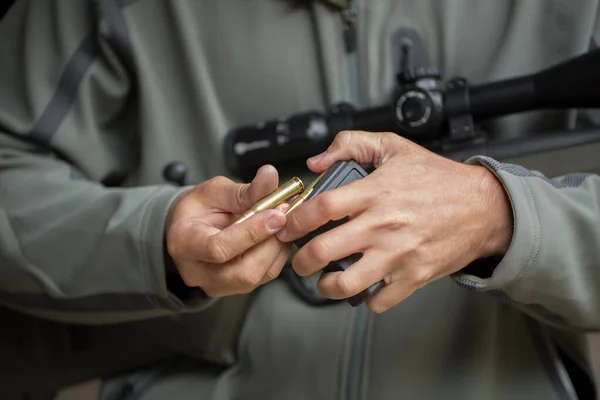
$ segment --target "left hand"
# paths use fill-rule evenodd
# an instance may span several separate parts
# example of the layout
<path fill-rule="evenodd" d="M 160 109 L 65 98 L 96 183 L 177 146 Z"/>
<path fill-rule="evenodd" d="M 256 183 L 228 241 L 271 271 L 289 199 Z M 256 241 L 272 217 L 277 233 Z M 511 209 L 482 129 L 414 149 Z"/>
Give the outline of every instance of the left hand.
<path fill-rule="evenodd" d="M 285 228 L 278 233 L 279 240 L 289 242 L 303 236 L 329 221 L 350 217 L 348 222 L 316 237 L 297 252 L 291 264 L 300 276 L 311 275 L 321 270 L 330 262 L 358 252 L 364 254 L 360 260 L 345 271 L 324 274 L 319 281 L 318 288 L 323 295 L 332 299 L 344 299 L 357 294 L 383 279 L 386 285 L 367 301 L 367 305 L 373 312 L 383 312 L 402 301 L 416 290 L 433 281 L 457 272 L 476 259 L 506 253 L 511 240 L 513 219 L 510 203 L 502 185 L 492 173 L 482 166 L 464 164 L 442 157 L 392 133 L 376 133 L 347 131 L 339 133 L 327 151 L 308 160 L 308 166 L 314 172 L 319 173 L 329 168 L 335 161 L 352 159 L 361 164 L 375 165 L 376 170 L 363 179 L 319 195 L 303 204 L 289 214 Z"/>

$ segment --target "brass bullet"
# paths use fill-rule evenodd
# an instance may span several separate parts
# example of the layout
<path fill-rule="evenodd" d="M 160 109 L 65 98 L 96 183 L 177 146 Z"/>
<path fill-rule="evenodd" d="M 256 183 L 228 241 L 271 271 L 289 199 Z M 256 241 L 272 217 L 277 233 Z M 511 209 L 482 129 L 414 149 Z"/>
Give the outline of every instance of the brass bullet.
<path fill-rule="evenodd" d="M 305 201 L 306 201 L 314 189 L 314 186 L 317 184 L 327 171 L 326 171 L 322 173 L 306 187 L 304 191 L 291 203 L 289 208 L 288 209 L 285 214 L 289 214 L 292 210 L 296 208 Z"/>
<path fill-rule="evenodd" d="M 304 191 L 304 184 L 298 177 L 294 177 L 263 198 L 258 201 L 248 210 L 241 215 L 234 223 L 239 223 L 247 219 L 261 211 L 269 209 L 273 209 L 302 192 Z"/>

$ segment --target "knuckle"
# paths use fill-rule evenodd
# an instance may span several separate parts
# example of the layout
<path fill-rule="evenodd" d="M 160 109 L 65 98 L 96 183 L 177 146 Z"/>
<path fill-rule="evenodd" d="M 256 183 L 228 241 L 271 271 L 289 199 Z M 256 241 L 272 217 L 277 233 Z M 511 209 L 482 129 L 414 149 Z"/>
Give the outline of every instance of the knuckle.
<path fill-rule="evenodd" d="M 388 149 L 395 149 L 403 143 L 404 139 L 400 136 L 392 132 L 384 132 L 379 135 L 379 142 L 383 148 Z"/>
<path fill-rule="evenodd" d="M 257 227 L 252 227 L 248 229 L 245 232 L 248 242 L 253 244 L 257 244 L 263 241 L 263 234 L 261 229 Z"/>
<path fill-rule="evenodd" d="M 248 268 L 246 268 L 243 273 L 239 273 L 239 281 L 241 286 L 249 290 L 252 290 L 257 287 L 260 283 L 263 277 L 255 270 Z"/>
<path fill-rule="evenodd" d="M 343 130 L 345 131 L 340 131 L 336 136 L 336 140 L 339 142 L 346 142 L 351 134 L 351 132 L 349 131 Z"/>
<path fill-rule="evenodd" d="M 279 270 L 277 269 L 269 269 L 263 278 L 264 279 L 260 282 L 262 283 L 263 281 L 268 282 L 272 281 L 278 277 L 279 275 Z"/>
<path fill-rule="evenodd" d="M 207 254 L 206 254 L 208 261 L 216 263 L 224 263 L 228 261 L 229 257 L 228 251 L 227 251 L 223 242 L 216 236 L 212 236 L 209 240 L 207 247 Z"/>
<path fill-rule="evenodd" d="M 337 282 L 337 289 L 340 294 L 345 297 L 349 297 L 354 295 L 360 292 L 360 287 L 359 282 L 352 278 L 343 275 L 347 274 L 341 274 Z"/>
<path fill-rule="evenodd" d="M 385 145 L 389 143 L 390 142 L 398 140 L 401 137 L 396 134 L 388 131 L 389 132 L 384 132 L 379 134 L 379 139 L 381 144 Z"/>
<path fill-rule="evenodd" d="M 334 149 L 343 148 L 348 146 L 352 140 L 353 136 L 353 132 L 351 131 L 340 131 L 335 137 L 333 143 L 331 144 L 330 149 Z"/>
<path fill-rule="evenodd" d="M 389 136 L 387 135 L 387 131 L 386 133 L 381 133 L 376 136 L 376 143 L 379 149 L 384 149 L 386 148 L 386 143 L 389 139 Z"/>
<path fill-rule="evenodd" d="M 321 193 L 318 197 L 318 207 L 323 216 L 331 216 L 335 215 L 336 210 L 336 206 L 335 195 L 331 192 Z"/>
<path fill-rule="evenodd" d="M 405 257 L 409 256 L 421 259 L 423 256 L 423 250 L 427 243 L 426 239 L 422 237 L 413 236 L 412 238 L 407 238 L 397 250 L 396 254 L 402 256 L 400 257 Z"/>
<path fill-rule="evenodd" d="M 356 132 L 348 130 L 345 130 L 340 132 L 339 133 L 336 137 L 341 143 L 345 144 L 352 140 Z"/>
<path fill-rule="evenodd" d="M 394 193 L 389 187 L 382 187 L 377 194 L 379 198 L 384 198 L 382 197 L 388 198 L 393 197 Z"/>
<path fill-rule="evenodd" d="M 326 241 L 318 237 L 310 242 L 307 246 L 306 252 L 308 253 L 309 259 L 320 264 L 324 264 L 328 262 L 330 257 L 330 249 Z"/>
<path fill-rule="evenodd" d="M 416 285 L 417 287 L 421 287 L 427 284 L 433 279 L 434 275 L 433 269 L 428 267 L 420 267 L 413 270 L 412 275 L 412 280 Z"/>
<path fill-rule="evenodd" d="M 384 286 L 389 286 L 396 281 L 396 277 L 393 275 L 385 275 L 383 278 Z"/>
<path fill-rule="evenodd" d="M 397 230 L 407 227 L 411 222 L 411 218 L 405 213 L 389 213 L 380 219 L 381 226 L 387 229 L 392 230 Z"/>

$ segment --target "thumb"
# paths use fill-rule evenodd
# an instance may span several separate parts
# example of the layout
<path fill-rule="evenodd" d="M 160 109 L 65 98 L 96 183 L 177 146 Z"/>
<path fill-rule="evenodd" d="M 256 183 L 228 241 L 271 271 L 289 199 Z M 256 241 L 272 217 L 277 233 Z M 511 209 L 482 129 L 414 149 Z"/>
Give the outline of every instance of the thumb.
<path fill-rule="evenodd" d="M 251 183 L 240 184 L 222 176 L 214 178 L 199 185 L 201 189 L 198 193 L 203 204 L 235 214 L 241 214 L 249 208 L 257 201 L 272 191 L 277 187 L 279 178 L 277 170 L 272 165 L 265 165 L 258 170 L 256 175 Z"/>
<path fill-rule="evenodd" d="M 395 134 L 387 132 L 385 133 L 361 131 L 342 131 L 336 135 L 335 139 L 326 151 L 307 160 L 307 166 L 314 172 L 321 172 L 329 168 L 337 161 L 342 161 L 353 160 L 360 164 L 372 165 L 378 167 L 402 148 L 406 140 Z"/>
<path fill-rule="evenodd" d="M 256 202 L 277 188 L 279 180 L 278 170 L 273 165 L 263 165 L 257 172 L 254 178 L 250 184 L 244 184 L 236 186 L 236 194 L 234 197 L 237 201 L 236 207 L 235 211 L 239 213 L 246 211 L 249 208 Z"/>

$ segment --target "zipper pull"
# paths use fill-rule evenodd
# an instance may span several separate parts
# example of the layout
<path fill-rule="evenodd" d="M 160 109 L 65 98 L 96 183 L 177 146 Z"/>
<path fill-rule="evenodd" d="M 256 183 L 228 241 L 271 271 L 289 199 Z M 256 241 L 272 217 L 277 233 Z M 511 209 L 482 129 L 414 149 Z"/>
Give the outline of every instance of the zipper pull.
<path fill-rule="evenodd" d="M 354 7 L 351 6 L 341 11 L 341 15 L 343 23 L 343 37 L 345 45 L 345 49 L 347 53 L 352 53 L 356 50 L 357 46 L 357 36 L 356 27 L 357 17 L 357 13 Z"/>

